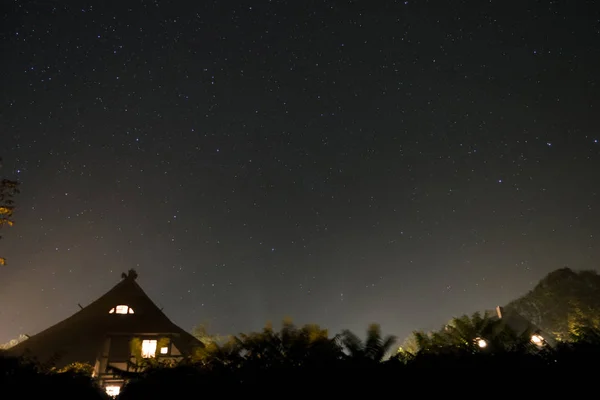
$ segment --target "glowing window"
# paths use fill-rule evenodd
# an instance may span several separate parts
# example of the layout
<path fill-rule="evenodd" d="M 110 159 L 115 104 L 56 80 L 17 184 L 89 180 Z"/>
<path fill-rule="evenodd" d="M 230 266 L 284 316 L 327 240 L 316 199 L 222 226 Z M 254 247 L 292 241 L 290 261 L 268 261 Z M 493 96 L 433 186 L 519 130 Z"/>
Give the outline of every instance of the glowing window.
<path fill-rule="evenodd" d="M 129 309 L 129 307 L 125 305 L 120 305 L 116 306 L 116 313 L 119 314 L 127 314 Z"/>
<path fill-rule="evenodd" d="M 164 354 L 162 355 L 168 354 L 168 347 L 161 347 L 160 350 L 160 354 Z"/>
<path fill-rule="evenodd" d="M 154 358 L 156 354 L 157 344 L 157 340 L 143 340 L 142 343 L 141 356 L 144 358 Z"/>
<path fill-rule="evenodd" d="M 115 313 L 120 314 L 134 314 L 134 313 L 133 309 L 126 305 L 119 305 L 114 308 L 113 308 L 108 312 L 111 314 Z"/>
<path fill-rule="evenodd" d="M 118 396 L 120 392 L 120 386 L 110 385 L 105 387 L 105 390 L 108 395 L 114 397 Z"/>

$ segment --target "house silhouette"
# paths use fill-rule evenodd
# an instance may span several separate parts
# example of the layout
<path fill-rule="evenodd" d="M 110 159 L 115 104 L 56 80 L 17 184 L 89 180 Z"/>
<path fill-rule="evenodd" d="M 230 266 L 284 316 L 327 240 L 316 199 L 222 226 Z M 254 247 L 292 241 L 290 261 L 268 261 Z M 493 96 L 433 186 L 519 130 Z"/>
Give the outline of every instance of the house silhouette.
<path fill-rule="evenodd" d="M 73 363 L 88 363 L 94 367 L 93 375 L 112 394 L 118 393 L 124 381 L 119 371 L 137 371 L 140 358 L 155 358 L 159 360 L 177 360 L 192 354 L 195 348 L 202 347 L 202 343 L 189 333 L 173 323 L 156 305 L 136 282 L 137 274 L 135 270 L 122 274 L 122 280 L 105 294 L 70 317 L 50 327 L 9 349 L 8 353 L 17 356 L 27 356 L 40 362 L 61 368 Z"/>

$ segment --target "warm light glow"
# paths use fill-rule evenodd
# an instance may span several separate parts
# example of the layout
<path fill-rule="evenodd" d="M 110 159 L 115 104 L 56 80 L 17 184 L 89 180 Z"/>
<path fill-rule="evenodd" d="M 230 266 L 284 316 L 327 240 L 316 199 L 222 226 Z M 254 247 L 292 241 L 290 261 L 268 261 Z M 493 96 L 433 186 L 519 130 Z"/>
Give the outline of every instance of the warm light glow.
<path fill-rule="evenodd" d="M 544 344 L 544 340 L 543 337 L 537 334 L 533 334 L 535 335 L 532 335 L 531 340 L 533 343 L 539 346 L 541 346 Z"/>
<path fill-rule="evenodd" d="M 141 354 L 143 358 L 154 358 L 156 353 L 157 345 L 157 340 L 144 340 L 143 339 L 142 344 Z"/>
<path fill-rule="evenodd" d="M 134 313 L 133 309 L 126 305 L 119 305 L 115 307 L 117 308 L 113 308 L 108 312 L 111 314 L 115 313 L 116 312 L 118 314 L 134 314 Z"/>
<path fill-rule="evenodd" d="M 129 309 L 130 308 L 126 305 L 118 305 L 116 308 L 116 313 L 119 314 L 127 314 Z"/>
<path fill-rule="evenodd" d="M 112 385 L 105 387 L 105 390 L 108 395 L 114 397 L 118 396 L 120 392 L 120 386 Z"/>
<path fill-rule="evenodd" d="M 160 349 L 160 353 L 163 354 L 168 354 L 168 347 L 161 347 Z"/>
<path fill-rule="evenodd" d="M 486 348 L 487 346 L 487 342 L 486 340 L 481 338 L 477 338 L 476 341 L 477 345 L 481 348 Z"/>

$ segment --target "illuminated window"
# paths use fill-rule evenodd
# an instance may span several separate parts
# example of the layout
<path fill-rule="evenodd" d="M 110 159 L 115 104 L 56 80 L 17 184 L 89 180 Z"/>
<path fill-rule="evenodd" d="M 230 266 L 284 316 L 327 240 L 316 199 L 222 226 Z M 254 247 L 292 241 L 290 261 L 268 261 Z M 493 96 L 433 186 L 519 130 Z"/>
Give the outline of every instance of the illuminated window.
<path fill-rule="evenodd" d="M 105 390 L 108 395 L 114 397 L 118 396 L 120 392 L 120 386 L 112 385 L 105 387 Z"/>
<path fill-rule="evenodd" d="M 161 347 L 160 350 L 160 354 L 164 354 L 162 355 L 168 354 L 168 347 Z"/>
<path fill-rule="evenodd" d="M 113 308 L 108 312 L 111 314 L 115 313 L 120 314 L 134 314 L 134 313 L 133 309 L 126 305 L 119 305 L 114 308 Z"/>
<path fill-rule="evenodd" d="M 119 314 L 127 314 L 129 309 L 130 308 L 126 305 L 120 305 L 116 306 L 116 313 Z"/>
<path fill-rule="evenodd" d="M 157 345 L 157 340 L 143 340 L 142 343 L 141 356 L 144 358 L 154 358 L 156 353 Z"/>

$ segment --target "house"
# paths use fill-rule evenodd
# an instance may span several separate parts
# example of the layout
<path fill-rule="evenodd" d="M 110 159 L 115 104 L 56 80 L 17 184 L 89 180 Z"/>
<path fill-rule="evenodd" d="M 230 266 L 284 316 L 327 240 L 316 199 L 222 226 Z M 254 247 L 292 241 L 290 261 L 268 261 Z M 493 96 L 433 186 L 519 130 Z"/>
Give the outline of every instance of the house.
<path fill-rule="evenodd" d="M 136 282 L 137 274 L 133 269 L 123 275 L 120 282 L 105 294 L 70 317 L 16 345 L 9 350 L 11 354 L 32 356 L 42 363 L 51 363 L 59 369 L 74 362 L 87 363 L 94 366 L 93 374 L 110 395 L 117 395 L 125 380 L 116 371 L 135 371 L 137 366 L 142 359 L 177 360 L 192 354 L 195 348 L 202 347 L 202 343 L 189 333 L 176 325 L 161 311 Z"/>
<path fill-rule="evenodd" d="M 502 322 L 501 326 L 507 326 L 518 335 L 526 334 L 531 335 L 531 342 L 539 347 L 546 345 L 555 346 L 556 342 L 553 336 L 547 332 L 544 331 L 515 311 L 514 310 L 505 308 L 501 306 L 497 306 L 493 314 L 493 318 L 496 318 Z"/>

